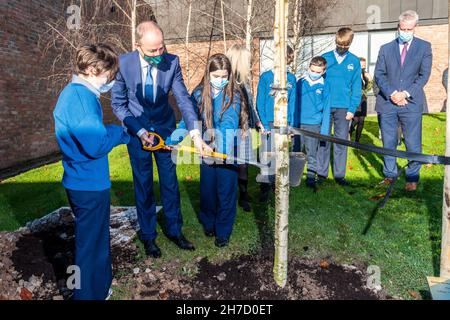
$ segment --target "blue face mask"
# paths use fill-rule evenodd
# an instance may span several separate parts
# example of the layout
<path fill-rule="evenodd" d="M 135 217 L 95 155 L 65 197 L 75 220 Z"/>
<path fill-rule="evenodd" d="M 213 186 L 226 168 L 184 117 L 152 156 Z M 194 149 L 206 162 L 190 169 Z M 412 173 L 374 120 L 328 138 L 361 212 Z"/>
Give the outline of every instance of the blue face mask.
<path fill-rule="evenodd" d="M 114 80 L 109 83 L 107 83 L 99 87 L 98 90 L 101 93 L 106 93 L 110 91 L 114 85 L 115 84 L 115 80 Z"/>
<path fill-rule="evenodd" d="M 409 42 L 413 39 L 414 35 L 414 34 L 409 32 L 399 31 L 398 34 L 398 36 L 400 43 L 404 43 Z"/>
<path fill-rule="evenodd" d="M 322 76 L 322 75 L 311 71 L 310 69 L 308 72 L 308 76 L 309 76 L 311 80 L 315 81 L 319 80 Z"/>
<path fill-rule="evenodd" d="M 211 85 L 216 89 L 221 90 L 225 88 L 228 85 L 229 81 L 228 79 L 220 78 L 215 78 L 210 80 Z"/>

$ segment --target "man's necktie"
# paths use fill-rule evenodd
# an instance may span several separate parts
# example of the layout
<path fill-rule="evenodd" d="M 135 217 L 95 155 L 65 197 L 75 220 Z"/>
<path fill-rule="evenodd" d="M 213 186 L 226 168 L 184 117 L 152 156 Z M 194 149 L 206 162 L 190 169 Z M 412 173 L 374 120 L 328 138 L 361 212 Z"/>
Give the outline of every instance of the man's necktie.
<path fill-rule="evenodd" d="M 154 91 L 152 73 L 152 67 L 153 66 L 149 65 L 146 79 L 145 88 L 145 97 L 146 101 L 150 104 L 153 104 L 154 102 Z"/>
<path fill-rule="evenodd" d="M 409 43 L 405 42 L 403 48 L 401 56 L 401 66 L 403 66 L 407 55 L 408 49 L 408 44 Z"/>

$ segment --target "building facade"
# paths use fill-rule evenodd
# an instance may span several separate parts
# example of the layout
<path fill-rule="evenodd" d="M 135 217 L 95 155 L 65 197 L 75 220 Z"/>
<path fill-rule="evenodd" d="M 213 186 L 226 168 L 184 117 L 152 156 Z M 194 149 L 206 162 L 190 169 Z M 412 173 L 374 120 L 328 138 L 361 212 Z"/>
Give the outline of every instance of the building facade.
<path fill-rule="evenodd" d="M 45 22 L 63 12 L 61 0 L 35 0 L 31 1 L 5 0 L 0 3 L 0 14 L 4 17 L 0 22 L 0 37 L 2 44 L 0 51 L 0 174 L 12 168 L 43 163 L 58 152 L 53 130 L 54 126 L 52 113 L 58 94 L 50 88 L 47 78 L 49 60 L 39 49 L 39 35 L 47 30 Z M 314 13 L 319 25 L 313 26 L 301 37 L 301 43 L 299 76 L 310 58 L 333 48 L 334 33 L 340 26 L 352 26 L 357 33 L 351 49 L 355 54 L 367 58 L 370 72 L 374 70 L 380 46 L 395 38 L 398 17 L 402 11 L 410 9 L 416 10 L 422 19 L 416 35 L 432 43 L 434 56 L 432 77 L 426 87 L 427 103 L 430 113 L 443 110 L 446 95 L 442 82 L 442 73 L 448 66 L 448 0 L 304 0 L 306 4 L 331 4 L 325 9 Z M 247 9 L 247 0 L 223 0 L 223 10 L 227 28 L 226 41 L 223 42 L 221 1 L 213 0 L 193 1 L 189 34 L 189 46 L 185 42 L 189 10 L 186 1 L 172 0 L 145 0 L 151 5 L 157 21 L 163 28 L 169 51 L 180 56 L 185 80 L 191 91 L 202 78 L 207 57 L 212 54 L 222 52 L 233 44 L 245 42 L 245 20 Z M 273 28 L 274 0 L 254 0 L 253 37 L 253 88 L 256 89 L 259 74 L 273 66 Z M 104 114 L 106 122 L 116 122 L 106 99 L 104 100 Z M 292 9 L 288 26 L 292 26 Z"/>

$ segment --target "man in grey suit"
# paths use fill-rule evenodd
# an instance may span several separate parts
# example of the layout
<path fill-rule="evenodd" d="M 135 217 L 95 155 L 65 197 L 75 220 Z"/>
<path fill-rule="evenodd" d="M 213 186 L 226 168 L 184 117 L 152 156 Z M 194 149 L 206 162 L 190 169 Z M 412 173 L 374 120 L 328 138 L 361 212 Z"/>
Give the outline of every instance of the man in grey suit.
<path fill-rule="evenodd" d="M 424 88 L 430 77 L 432 66 L 432 51 L 431 44 L 414 36 L 415 30 L 418 24 L 419 16 L 415 11 L 405 11 L 399 18 L 398 33 L 397 39 L 381 47 L 375 71 L 375 81 L 380 90 L 376 103 L 376 111 L 378 112 L 384 148 L 396 149 L 398 138 L 397 126 L 400 122 L 404 137 L 407 151 L 422 153 L 422 116 L 425 99 Z M 421 164 L 416 162 L 410 162 L 406 170 L 406 191 L 416 191 L 420 176 Z M 385 177 L 384 184 L 389 185 L 398 174 L 396 158 L 385 155 L 383 169 Z"/>

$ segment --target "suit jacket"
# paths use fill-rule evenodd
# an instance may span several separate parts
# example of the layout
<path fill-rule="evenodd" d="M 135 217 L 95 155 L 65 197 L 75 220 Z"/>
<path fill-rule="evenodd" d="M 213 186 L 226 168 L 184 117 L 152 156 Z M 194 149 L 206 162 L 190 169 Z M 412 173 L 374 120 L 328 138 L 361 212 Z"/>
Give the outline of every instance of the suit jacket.
<path fill-rule="evenodd" d="M 195 124 L 197 117 L 192 101 L 184 83 L 178 56 L 166 53 L 162 62 L 157 66 L 158 70 L 157 81 L 157 91 L 154 103 L 151 103 L 144 99 L 143 92 L 142 73 L 139 53 L 137 50 L 120 56 L 120 66 L 112 92 L 112 108 L 114 113 L 123 123 L 129 132 L 134 135 L 143 128 L 149 131 L 155 131 L 165 139 L 174 131 L 176 127 L 175 114 L 169 103 L 169 92 L 172 91 L 189 131 L 194 129 Z"/>
<path fill-rule="evenodd" d="M 398 39 L 386 44 L 381 47 L 378 58 L 375 71 L 375 81 L 380 91 L 377 97 L 376 104 L 376 111 L 380 113 L 385 113 L 395 111 L 398 107 L 391 101 L 390 97 L 394 91 L 406 91 L 411 95 L 408 99 L 408 104 L 405 109 L 412 112 L 422 112 L 425 100 L 424 87 L 428 81 L 432 70 L 432 51 L 430 43 L 421 39 L 414 37 L 412 41 L 403 66 L 401 66 L 401 57 Z"/>

